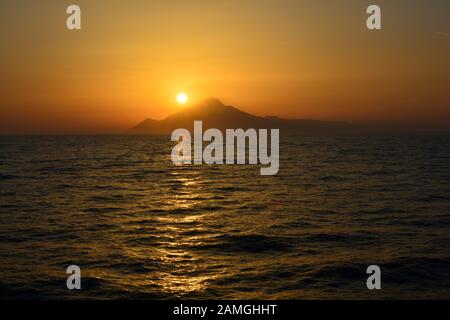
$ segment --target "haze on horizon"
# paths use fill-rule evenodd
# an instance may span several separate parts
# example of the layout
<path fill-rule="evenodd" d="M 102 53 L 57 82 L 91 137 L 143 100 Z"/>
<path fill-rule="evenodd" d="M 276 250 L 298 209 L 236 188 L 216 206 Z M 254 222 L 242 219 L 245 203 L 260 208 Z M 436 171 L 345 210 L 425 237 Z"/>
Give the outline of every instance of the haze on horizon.
<path fill-rule="evenodd" d="M 161 119 L 183 108 L 175 102 L 178 92 L 187 92 L 192 103 L 212 95 L 246 112 L 260 116 L 272 115 L 287 118 L 306 118 L 360 122 L 398 122 L 424 124 L 432 128 L 450 130 L 450 2 L 446 0 L 357 1 L 269 0 L 186 1 L 182 0 L 141 0 L 121 1 L 117 0 L 75 1 L 82 9 L 82 31 L 68 31 L 65 26 L 67 2 L 46 0 L 36 1 L 17 0 L 0 3 L 0 65 L 2 84 L 0 88 L 0 133 L 104 133 L 123 132 L 147 118 Z M 381 5 L 383 29 L 379 31 L 367 31 L 365 10 L 369 4 Z"/>

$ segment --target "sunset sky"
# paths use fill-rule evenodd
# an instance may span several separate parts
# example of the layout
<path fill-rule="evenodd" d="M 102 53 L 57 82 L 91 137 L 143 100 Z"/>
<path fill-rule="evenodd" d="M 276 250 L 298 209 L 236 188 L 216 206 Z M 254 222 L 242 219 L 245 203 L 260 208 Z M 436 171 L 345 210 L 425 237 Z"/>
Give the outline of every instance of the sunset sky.
<path fill-rule="evenodd" d="M 102 133 L 121 132 L 148 118 L 161 119 L 183 107 L 176 102 L 178 92 L 186 92 L 192 101 L 213 96 L 244 111 L 259 115 L 274 115 L 282 117 L 333 120 L 425 123 L 434 128 L 450 130 L 450 0 L 347 1 L 331 0 L 228 0 L 224 1 L 198 0 L 143 0 L 49 1 L 3 0 L 0 5 L 0 66 L 1 74 L 0 101 L 0 133 Z M 366 7 L 376 3 L 382 7 L 382 31 L 369 31 L 366 27 Z M 66 30 L 66 7 L 77 3 L 82 9 L 82 31 Z"/>

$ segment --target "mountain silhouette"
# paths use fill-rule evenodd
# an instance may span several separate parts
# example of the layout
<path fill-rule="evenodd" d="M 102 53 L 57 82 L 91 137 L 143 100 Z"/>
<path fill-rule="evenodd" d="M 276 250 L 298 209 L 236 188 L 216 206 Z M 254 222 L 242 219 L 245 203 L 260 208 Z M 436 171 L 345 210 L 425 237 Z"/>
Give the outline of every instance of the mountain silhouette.
<path fill-rule="evenodd" d="M 162 120 L 156 120 L 148 119 L 142 122 L 129 131 L 133 134 L 169 134 L 174 130 L 178 128 L 185 128 L 192 131 L 194 121 L 199 120 L 203 121 L 203 130 L 210 128 L 216 128 L 221 130 L 238 128 L 247 129 L 251 128 L 260 129 L 279 129 L 285 132 L 320 131 L 330 131 L 351 129 L 351 125 L 343 122 L 333 122 L 305 119 L 284 119 L 272 116 L 268 117 L 259 117 L 242 111 L 234 107 L 225 105 L 219 100 L 215 98 L 209 98 L 175 113 Z"/>

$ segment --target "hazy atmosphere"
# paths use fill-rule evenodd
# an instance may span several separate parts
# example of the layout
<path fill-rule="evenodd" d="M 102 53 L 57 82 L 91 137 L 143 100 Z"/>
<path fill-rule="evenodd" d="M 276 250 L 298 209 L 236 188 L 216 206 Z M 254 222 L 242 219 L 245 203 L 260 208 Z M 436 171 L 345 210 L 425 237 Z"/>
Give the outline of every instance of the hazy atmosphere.
<path fill-rule="evenodd" d="M 273 115 L 289 118 L 308 118 L 357 122 L 402 122 L 423 124 L 432 129 L 450 129 L 450 98 L 448 92 L 450 69 L 449 2 L 444 0 L 422 1 L 376 1 L 382 8 L 382 31 L 370 32 L 366 27 L 368 1 L 223 1 L 105 1 L 76 1 L 82 12 L 82 30 L 70 31 L 65 27 L 67 2 L 18 0 L 0 3 L 1 86 L 0 91 L 0 133 L 121 133 L 147 118 L 161 119 L 183 108 L 174 100 L 178 92 L 186 92 L 192 102 L 213 96 L 244 111 L 260 116 Z"/>

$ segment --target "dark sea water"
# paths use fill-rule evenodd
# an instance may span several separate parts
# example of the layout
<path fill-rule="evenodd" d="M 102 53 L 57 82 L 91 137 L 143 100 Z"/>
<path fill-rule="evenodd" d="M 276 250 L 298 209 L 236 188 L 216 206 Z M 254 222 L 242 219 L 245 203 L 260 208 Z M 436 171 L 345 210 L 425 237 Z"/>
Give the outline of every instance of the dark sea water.
<path fill-rule="evenodd" d="M 398 135 L 325 136 L 281 136 L 280 170 L 277 176 L 260 176 L 258 166 L 227 165 L 174 166 L 169 158 L 172 144 L 167 137 L 123 136 L 0 137 L 0 299 L 45 299 L 164 299 L 168 298 L 281 299 L 319 298 L 323 299 L 450 298 L 450 134 Z M 66 267 L 72 264 L 80 265 L 82 272 L 82 291 L 66 290 Z M 382 269 L 382 290 L 370 291 L 366 288 L 366 268 L 374 263 Z"/>

